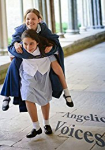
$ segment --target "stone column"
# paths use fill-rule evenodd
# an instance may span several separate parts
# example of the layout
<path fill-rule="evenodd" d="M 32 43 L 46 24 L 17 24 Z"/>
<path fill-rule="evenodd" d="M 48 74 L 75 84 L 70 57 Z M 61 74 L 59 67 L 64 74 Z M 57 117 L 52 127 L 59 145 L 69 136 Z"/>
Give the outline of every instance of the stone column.
<path fill-rule="evenodd" d="M 7 21 L 6 8 L 6 0 L 0 0 L 0 49 L 6 49 L 8 45 L 8 40 L 7 27 Z"/>
<path fill-rule="evenodd" d="M 45 23 L 48 24 L 48 20 L 47 11 L 47 1 L 45 0 L 42 1 L 43 14 L 43 21 L 47 22 Z"/>
<path fill-rule="evenodd" d="M 101 0 L 97 0 L 97 22 L 98 28 L 103 28 L 102 21 L 102 11 L 101 4 Z"/>
<path fill-rule="evenodd" d="M 50 2 L 50 0 L 47 0 L 47 10 L 48 22 L 48 26 L 50 30 L 52 30 L 51 17 Z"/>
<path fill-rule="evenodd" d="M 38 0 L 38 9 L 40 12 L 43 17 L 42 3 L 42 0 Z"/>
<path fill-rule="evenodd" d="M 55 33 L 56 32 L 55 25 L 55 17 L 54 4 L 54 0 L 50 0 L 50 4 L 51 16 L 51 20 L 52 28 L 52 32 Z"/>
<path fill-rule="evenodd" d="M 90 1 L 92 2 L 92 11 L 93 17 L 92 15 L 93 19 L 93 28 L 103 28 L 102 23 L 102 18 L 101 5 L 101 0 L 94 0 Z"/>
<path fill-rule="evenodd" d="M 50 30 L 54 33 L 55 33 L 55 17 L 54 4 L 54 0 L 47 0 L 47 10 L 48 22 L 48 26 Z"/>
<path fill-rule="evenodd" d="M 38 10 L 39 9 L 38 6 L 38 0 L 33 0 L 33 2 L 34 8 Z"/>
<path fill-rule="evenodd" d="M 86 31 L 86 21 L 87 17 L 86 19 L 87 12 L 86 9 L 87 11 L 86 6 L 86 1 L 84 0 L 79 1 L 81 2 L 81 10 L 82 8 L 81 15 L 81 23 L 80 32 L 82 32 Z"/>
<path fill-rule="evenodd" d="M 92 7 L 91 0 L 87 0 L 87 28 L 93 28 L 93 24 L 92 15 Z"/>
<path fill-rule="evenodd" d="M 61 7 L 61 0 L 58 0 L 59 13 L 59 17 L 60 29 L 60 33 L 58 33 L 58 34 L 60 38 L 64 38 L 64 36 L 62 28 L 62 20 Z"/>
<path fill-rule="evenodd" d="M 23 10 L 23 0 L 20 0 L 20 9 L 21 13 L 20 11 L 21 19 L 22 24 L 23 22 L 23 15 L 24 17 Z"/>
<path fill-rule="evenodd" d="M 105 0 L 101 0 L 102 12 L 102 21 L 104 28 L 105 26 Z"/>
<path fill-rule="evenodd" d="M 71 35 L 80 33 L 79 32 L 78 26 L 77 15 L 77 0 L 68 0 L 68 29 L 66 31 L 66 35 Z"/>

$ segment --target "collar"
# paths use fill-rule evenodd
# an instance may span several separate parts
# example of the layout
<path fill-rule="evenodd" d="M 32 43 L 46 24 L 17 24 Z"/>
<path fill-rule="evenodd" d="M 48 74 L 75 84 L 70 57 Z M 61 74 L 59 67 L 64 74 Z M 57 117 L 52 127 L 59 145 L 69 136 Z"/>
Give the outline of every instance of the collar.
<path fill-rule="evenodd" d="M 39 23 L 37 26 L 37 28 L 36 32 L 39 33 L 41 31 L 41 27 Z"/>
<path fill-rule="evenodd" d="M 39 33 L 41 31 L 41 27 L 39 23 L 37 26 L 36 32 Z M 27 29 L 28 29 L 28 28 L 27 27 Z"/>
<path fill-rule="evenodd" d="M 32 52 L 34 53 L 27 52 L 35 56 L 38 55 L 40 55 L 39 47 L 37 45 L 37 49 Z"/>

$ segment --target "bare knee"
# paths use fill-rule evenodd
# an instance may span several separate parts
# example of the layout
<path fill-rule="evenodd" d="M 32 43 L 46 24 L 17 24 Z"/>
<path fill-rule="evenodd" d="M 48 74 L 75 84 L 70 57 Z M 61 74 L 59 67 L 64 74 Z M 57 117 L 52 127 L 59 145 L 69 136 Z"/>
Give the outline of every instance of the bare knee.
<path fill-rule="evenodd" d="M 26 106 L 35 107 L 36 107 L 35 103 L 31 102 L 27 100 L 25 101 L 26 105 Z"/>

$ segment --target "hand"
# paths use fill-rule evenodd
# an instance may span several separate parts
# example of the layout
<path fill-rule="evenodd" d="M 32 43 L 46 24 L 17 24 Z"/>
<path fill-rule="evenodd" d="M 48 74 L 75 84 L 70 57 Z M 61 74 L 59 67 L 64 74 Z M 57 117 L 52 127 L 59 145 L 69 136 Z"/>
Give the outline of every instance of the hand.
<path fill-rule="evenodd" d="M 23 53 L 22 46 L 20 43 L 16 42 L 15 41 L 14 46 L 15 48 L 17 53 Z"/>
<path fill-rule="evenodd" d="M 52 48 L 52 46 L 49 46 L 45 48 L 45 53 L 51 52 L 50 51 Z"/>

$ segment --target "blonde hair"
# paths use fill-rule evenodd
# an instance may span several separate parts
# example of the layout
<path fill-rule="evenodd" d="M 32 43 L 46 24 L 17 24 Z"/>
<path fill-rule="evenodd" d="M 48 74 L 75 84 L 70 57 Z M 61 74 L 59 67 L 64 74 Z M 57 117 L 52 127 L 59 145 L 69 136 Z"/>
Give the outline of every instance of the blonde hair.
<path fill-rule="evenodd" d="M 28 9 L 25 14 L 24 17 L 23 21 L 24 21 L 25 23 L 27 14 L 32 12 L 33 13 L 39 18 L 37 19 L 42 19 L 42 16 L 40 12 L 36 9 L 32 8 L 33 9 Z"/>

